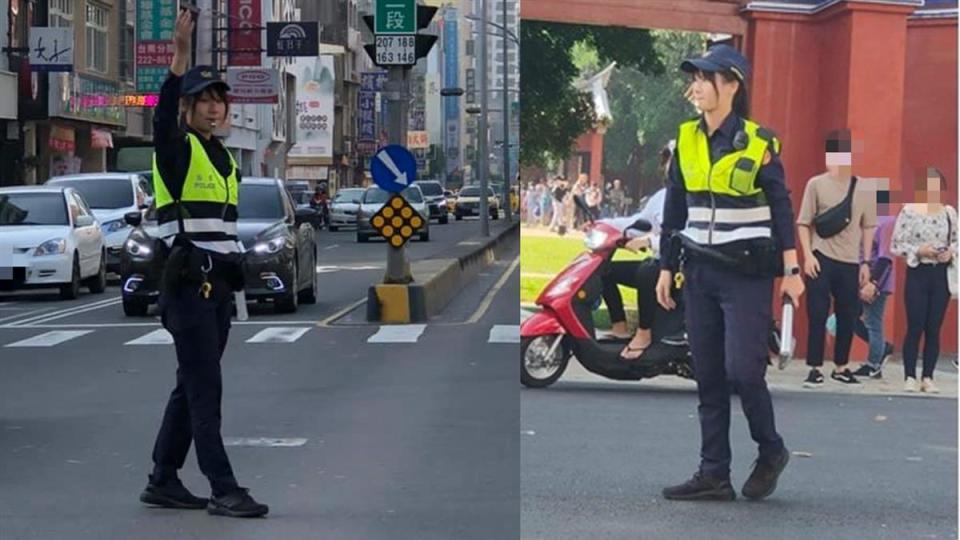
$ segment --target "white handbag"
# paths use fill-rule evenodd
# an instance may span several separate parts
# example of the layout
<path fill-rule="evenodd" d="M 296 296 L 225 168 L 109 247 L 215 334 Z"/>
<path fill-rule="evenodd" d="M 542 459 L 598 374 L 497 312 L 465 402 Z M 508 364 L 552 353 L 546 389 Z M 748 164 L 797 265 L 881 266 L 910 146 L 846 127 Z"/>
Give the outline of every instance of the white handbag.
<path fill-rule="evenodd" d="M 951 260 L 947 269 L 948 275 L 948 286 L 950 294 L 953 298 L 957 298 L 958 294 L 958 275 L 957 258 L 955 255 Z M 948 206 L 947 208 L 948 230 L 947 243 L 948 241 L 948 249 L 952 249 L 953 243 L 952 239 L 956 225 L 956 212 L 953 208 Z"/>

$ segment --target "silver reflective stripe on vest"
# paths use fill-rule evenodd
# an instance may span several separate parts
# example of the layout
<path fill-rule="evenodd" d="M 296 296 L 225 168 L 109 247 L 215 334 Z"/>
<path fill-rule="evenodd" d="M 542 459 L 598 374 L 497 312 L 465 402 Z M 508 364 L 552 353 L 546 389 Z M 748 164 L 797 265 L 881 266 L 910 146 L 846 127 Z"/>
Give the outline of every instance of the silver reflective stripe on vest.
<path fill-rule="evenodd" d="M 162 238 L 171 237 L 179 233 L 179 225 L 177 221 L 170 221 L 172 222 L 163 223 L 158 226 L 159 236 Z"/>
<path fill-rule="evenodd" d="M 710 208 L 700 207 L 692 207 L 688 209 L 688 221 L 710 222 L 712 212 L 715 223 L 726 223 L 730 224 L 751 223 L 766 221 L 771 221 L 772 215 L 769 206 L 739 209 L 725 208 L 718 208 L 712 211 Z"/>
<path fill-rule="evenodd" d="M 198 248 L 219 253 L 227 254 L 234 253 L 244 253 L 237 241 L 232 240 L 216 241 L 201 241 L 191 240 L 191 243 Z"/>
<path fill-rule="evenodd" d="M 764 238 L 772 238 L 772 230 L 770 226 L 742 227 L 732 231 L 724 231 L 712 230 L 712 244 L 710 241 L 710 231 L 706 229 L 699 229 L 688 227 L 683 230 L 682 234 L 697 243 L 702 245 L 720 245 L 740 240 Z"/>
<path fill-rule="evenodd" d="M 212 233 L 221 232 L 230 235 L 237 235 L 237 224 L 233 222 L 224 221 L 218 218 L 192 218 L 183 220 L 184 226 L 184 232 L 191 233 Z"/>

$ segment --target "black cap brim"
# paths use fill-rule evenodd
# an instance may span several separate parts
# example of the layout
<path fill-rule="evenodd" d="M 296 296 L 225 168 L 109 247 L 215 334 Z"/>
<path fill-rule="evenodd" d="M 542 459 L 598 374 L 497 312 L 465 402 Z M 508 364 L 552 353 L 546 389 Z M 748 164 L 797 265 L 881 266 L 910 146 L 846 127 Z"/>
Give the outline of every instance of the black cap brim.
<path fill-rule="evenodd" d="M 724 67 L 705 58 L 695 58 L 683 61 L 680 67 L 682 71 L 689 73 L 693 73 L 697 71 L 716 72 L 724 71 Z"/>
<path fill-rule="evenodd" d="M 188 95 L 194 95 L 200 93 L 209 87 L 216 85 L 222 85 L 227 93 L 231 88 L 227 83 L 221 80 L 213 80 L 211 81 L 204 81 L 188 89 L 183 89 L 181 94 Z"/>

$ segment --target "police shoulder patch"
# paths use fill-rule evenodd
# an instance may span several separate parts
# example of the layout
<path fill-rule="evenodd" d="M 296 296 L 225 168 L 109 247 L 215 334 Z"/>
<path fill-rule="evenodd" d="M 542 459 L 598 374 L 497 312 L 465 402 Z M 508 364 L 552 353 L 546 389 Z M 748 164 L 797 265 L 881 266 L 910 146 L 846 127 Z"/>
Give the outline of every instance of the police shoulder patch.
<path fill-rule="evenodd" d="M 781 151 L 781 143 L 773 131 L 764 127 L 758 127 L 756 134 L 761 139 L 768 143 L 768 149 L 776 155 L 779 155 Z M 765 164 L 767 161 L 765 158 Z"/>

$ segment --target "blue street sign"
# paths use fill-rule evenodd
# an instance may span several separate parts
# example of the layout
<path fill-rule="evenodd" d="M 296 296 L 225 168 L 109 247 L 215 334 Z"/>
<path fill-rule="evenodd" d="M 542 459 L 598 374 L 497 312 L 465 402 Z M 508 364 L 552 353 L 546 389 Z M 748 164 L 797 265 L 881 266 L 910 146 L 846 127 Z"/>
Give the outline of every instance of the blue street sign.
<path fill-rule="evenodd" d="M 385 191 L 393 193 L 399 193 L 416 181 L 417 164 L 414 155 L 404 147 L 399 145 L 389 145 L 379 149 L 371 161 L 371 173 L 376 184 Z"/>

